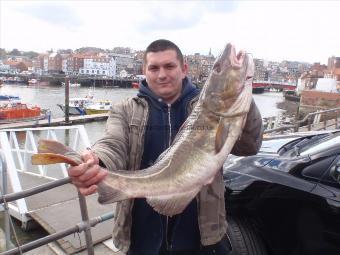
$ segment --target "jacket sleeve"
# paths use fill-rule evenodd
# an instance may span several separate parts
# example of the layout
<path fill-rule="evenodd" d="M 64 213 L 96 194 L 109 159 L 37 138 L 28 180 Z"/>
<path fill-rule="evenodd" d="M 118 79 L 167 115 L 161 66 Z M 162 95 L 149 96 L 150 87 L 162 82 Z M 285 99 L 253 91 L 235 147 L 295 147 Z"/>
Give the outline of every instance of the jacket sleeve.
<path fill-rule="evenodd" d="M 113 105 L 108 119 L 106 124 L 105 133 L 103 137 L 97 141 L 95 143 L 91 148 L 94 152 L 100 159 L 100 165 L 105 166 L 107 169 L 112 170 L 126 169 L 127 165 L 128 146 L 129 136 L 129 129 L 127 113 L 126 108 L 126 101 L 124 100 L 117 104 Z"/>
<path fill-rule="evenodd" d="M 262 118 L 260 113 L 253 99 L 249 110 L 244 128 L 241 136 L 232 149 L 231 154 L 238 156 L 247 156 L 256 154 L 260 148 L 262 143 L 263 129 Z"/>

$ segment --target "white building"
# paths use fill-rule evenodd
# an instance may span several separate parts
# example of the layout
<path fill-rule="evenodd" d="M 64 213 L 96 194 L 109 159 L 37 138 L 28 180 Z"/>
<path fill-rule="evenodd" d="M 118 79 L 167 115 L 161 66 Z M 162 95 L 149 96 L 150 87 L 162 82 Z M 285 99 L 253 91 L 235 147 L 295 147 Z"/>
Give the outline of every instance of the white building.
<path fill-rule="evenodd" d="M 0 60 L 0 73 L 10 73 L 10 65 L 3 64 L 2 60 L 1 62 Z"/>
<path fill-rule="evenodd" d="M 90 75 L 114 77 L 116 76 L 116 61 L 111 57 L 90 57 L 88 58 L 84 58 L 84 67 L 79 69 L 79 74 L 84 75 Z"/>
<path fill-rule="evenodd" d="M 62 61 L 62 71 L 66 74 L 68 74 L 67 59 L 68 58 L 64 58 Z"/>

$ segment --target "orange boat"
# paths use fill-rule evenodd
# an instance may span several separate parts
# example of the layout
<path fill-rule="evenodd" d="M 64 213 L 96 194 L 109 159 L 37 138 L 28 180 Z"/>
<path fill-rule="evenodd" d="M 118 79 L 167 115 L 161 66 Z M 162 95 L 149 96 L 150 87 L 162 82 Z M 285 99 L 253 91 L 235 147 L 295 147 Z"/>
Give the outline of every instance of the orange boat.
<path fill-rule="evenodd" d="M 132 84 L 132 88 L 139 89 L 140 85 L 138 84 L 140 83 L 132 82 L 131 86 Z"/>
<path fill-rule="evenodd" d="M 3 104 L 0 108 L 0 120 L 8 120 L 23 119 L 33 119 L 41 116 L 41 108 L 37 106 L 34 106 L 30 107 L 25 104 L 18 102 L 14 102 L 16 103 L 9 102 L 11 103 Z"/>

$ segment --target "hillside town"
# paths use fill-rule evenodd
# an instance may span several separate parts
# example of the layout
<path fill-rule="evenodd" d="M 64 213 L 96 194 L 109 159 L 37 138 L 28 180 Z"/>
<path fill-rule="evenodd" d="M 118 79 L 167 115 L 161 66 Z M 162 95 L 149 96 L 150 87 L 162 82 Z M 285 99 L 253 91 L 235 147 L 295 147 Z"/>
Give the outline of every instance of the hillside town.
<path fill-rule="evenodd" d="M 27 52 L 23 52 L 16 49 L 9 51 L 0 48 L 0 74 L 14 75 L 21 74 L 41 76 L 42 75 L 58 75 L 62 74 L 80 77 L 82 76 L 113 79 L 135 79 L 139 80 L 143 78 L 142 72 L 143 56 L 144 52 L 133 50 L 127 47 L 116 47 L 111 50 L 105 50 L 93 47 L 85 47 L 73 51 L 72 49 L 55 51 L 51 50 L 45 53 Z M 332 56 L 328 60 L 328 65 L 323 65 L 319 63 L 310 63 L 295 61 L 286 61 L 276 62 L 258 58 L 254 58 L 255 66 L 255 74 L 254 81 L 270 81 L 289 82 L 296 85 L 299 78 L 303 77 L 318 78 L 323 77 L 334 78 L 340 82 L 340 58 Z M 194 83 L 200 84 L 205 81 L 213 65 L 215 58 L 210 49 L 208 55 L 197 53 L 193 55 L 184 55 L 189 66 L 189 76 Z"/>

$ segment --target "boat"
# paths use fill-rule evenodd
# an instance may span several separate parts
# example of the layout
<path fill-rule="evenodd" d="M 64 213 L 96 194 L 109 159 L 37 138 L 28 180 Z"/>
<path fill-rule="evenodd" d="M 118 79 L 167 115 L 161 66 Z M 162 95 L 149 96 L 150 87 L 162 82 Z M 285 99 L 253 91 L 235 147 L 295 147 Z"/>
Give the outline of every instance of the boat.
<path fill-rule="evenodd" d="M 19 121 L 23 121 L 34 120 L 38 119 L 43 118 L 42 111 L 40 107 L 36 106 L 30 106 L 24 103 L 19 102 L 15 101 L 3 101 L 0 105 L 0 123 L 5 123 Z"/>
<path fill-rule="evenodd" d="M 69 87 L 79 87 L 82 85 L 79 83 L 69 83 Z M 60 83 L 63 85 L 61 86 L 65 86 L 65 82 Z"/>
<path fill-rule="evenodd" d="M 29 79 L 28 82 L 29 85 L 36 85 L 38 82 L 38 80 L 36 79 Z"/>
<path fill-rule="evenodd" d="M 85 109 L 85 113 L 88 115 L 95 114 L 106 113 L 110 110 L 112 105 L 112 101 L 108 100 L 95 100 L 97 101 L 93 101 L 93 103 L 86 106 Z"/>
<path fill-rule="evenodd" d="M 7 102 L 15 100 L 15 101 L 18 100 L 20 101 L 20 97 L 19 96 L 5 95 L 0 95 L 0 104 L 2 101 L 6 101 Z"/>
<path fill-rule="evenodd" d="M 285 100 L 290 101 L 296 102 L 300 102 L 300 97 L 296 92 L 295 90 L 285 90 L 287 91 L 283 91 L 283 95 L 285 99 Z"/>
<path fill-rule="evenodd" d="M 69 115 L 84 115 L 86 114 L 85 109 L 85 107 L 94 103 L 93 96 L 85 96 L 87 97 L 70 98 L 69 103 Z M 57 104 L 60 109 L 65 113 L 65 104 Z"/>
<path fill-rule="evenodd" d="M 139 83 L 135 82 L 132 82 L 131 86 L 132 84 L 132 88 L 137 89 L 139 89 L 140 86 Z"/>

